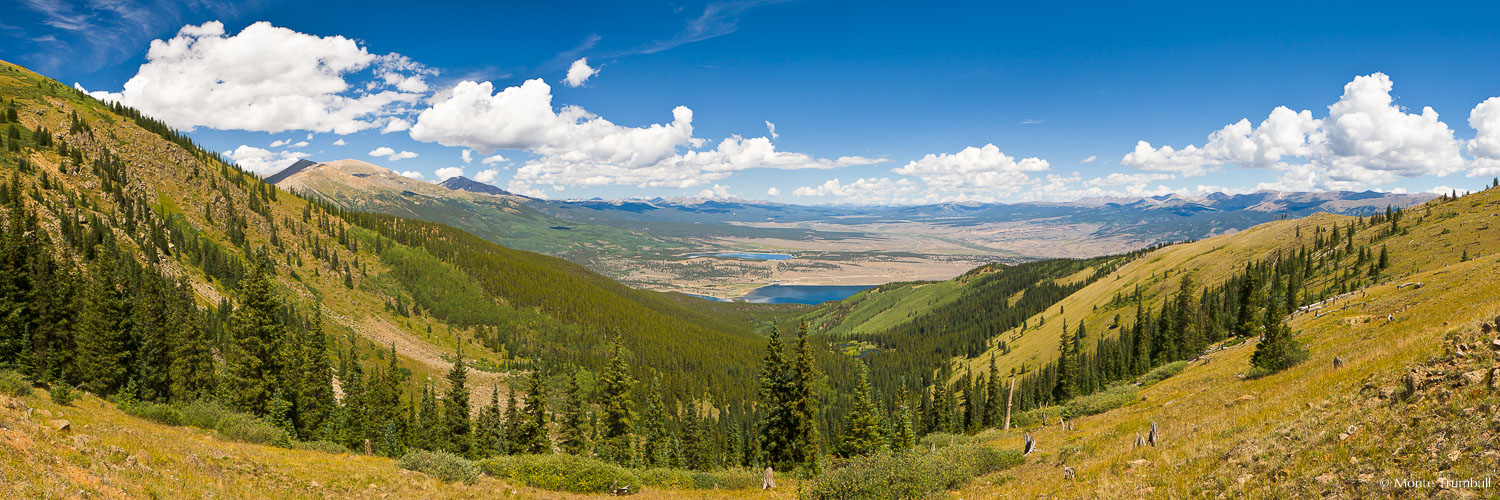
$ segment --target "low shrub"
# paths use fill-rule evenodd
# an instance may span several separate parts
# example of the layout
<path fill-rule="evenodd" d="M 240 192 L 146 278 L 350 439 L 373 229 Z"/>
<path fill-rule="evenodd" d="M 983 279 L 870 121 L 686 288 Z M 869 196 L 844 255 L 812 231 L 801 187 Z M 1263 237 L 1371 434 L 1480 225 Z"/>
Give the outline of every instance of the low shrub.
<path fill-rule="evenodd" d="M 217 429 L 219 421 L 225 416 L 235 412 L 216 402 L 208 400 L 199 400 L 179 405 L 179 409 L 182 415 L 184 424 L 195 427 L 206 429 Z"/>
<path fill-rule="evenodd" d="M 693 482 L 692 489 L 752 489 L 760 487 L 763 479 L 761 472 L 748 469 L 729 469 L 709 472 L 691 472 Z"/>
<path fill-rule="evenodd" d="M 480 473 L 479 467 L 472 461 L 448 452 L 419 450 L 406 453 L 398 462 L 401 468 L 424 473 L 446 482 L 460 481 L 470 484 L 476 482 Z"/>
<path fill-rule="evenodd" d="M 120 407 L 126 413 L 141 418 L 166 425 L 179 426 L 184 424 L 184 418 L 182 412 L 172 405 L 156 403 L 136 403 Z"/>
<path fill-rule="evenodd" d="M 1028 427 L 1036 424 L 1041 423 L 1045 420 L 1050 421 L 1054 421 L 1062 415 L 1064 407 L 1060 405 L 1054 405 L 1037 408 L 1017 413 L 1013 421 L 1013 427 Z"/>
<path fill-rule="evenodd" d="M 852 459 L 828 470 L 805 484 L 804 497 L 811 499 L 913 499 L 926 498 L 936 493 L 957 488 L 974 477 L 1018 465 L 1024 460 L 1020 453 L 1012 450 L 1001 450 L 984 444 L 966 443 L 947 446 L 929 454 L 919 451 L 896 454 L 888 452 Z"/>
<path fill-rule="evenodd" d="M 636 476 L 640 479 L 641 484 L 665 488 L 680 489 L 692 489 L 694 485 L 693 474 L 687 470 L 679 469 L 662 468 L 658 467 L 634 471 Z"/>
<path fill-rule="evenodd" d="M 63 406 L 69 406 L 77 397 L 78 393 L 73 387 L 65 382 L 54 382 L 48 387 L 50 398 L 53 403 Z"/>
<path fill-rule="evenodd" d="M 253 416 L 240 413 L 231 413 L 224 416 L 218 420 L 215 430 L 228 439 L 255 444 L 260 444 L 282 446 L 288 446 L 292 443 L 290 437 L 285 430 Z"/>
<path fill-rule="evenodd" d="M 635 486 L 636 491 L 643 482 L 641 478 L 628 469 L 596 459 L 563 454 L 527 455 L 505 456 L 482 460 L 479 465 L 486 475 L 511 480 L 530 486 L 552 490 L 580 493 L 605 493 L 612 484 Z"/>
<path fill-rule="evenodd" d="M 1183 360 L 1165 364 L 1157 367 L 1137 379 L 1137 383 L 1142 387 L 1148 386 L 1175 375 L 1181 372 L 1187 366 L 1188 361 Z"/>
<path fill-rule="evenodd" d="M 1064 406 L 1064 413 L 1072 418 L 1102 413 L 1109 410 L 1125 406 L 1139 400 L 1139 396 L 1136 387 L 1132 385 L 1116 385 L 1095 393 L 1070 399 Z"/>
<path fill-rule="evenodd" d="M 321 440 L 317 441 L 297 441 L 290 444 L 291 449 L 314 451 L 332 454 L 345 454 L 349 452 L 349 449 L 341 444 L 329 441 Z"/>
<path fill-rule="evenodd" d="M 31 381 L 21 374 L 11 370 L 0 371 L 0 393 L 6 394 L 17 397 L 24 397 L 32 394 L 32 385 Z"/>

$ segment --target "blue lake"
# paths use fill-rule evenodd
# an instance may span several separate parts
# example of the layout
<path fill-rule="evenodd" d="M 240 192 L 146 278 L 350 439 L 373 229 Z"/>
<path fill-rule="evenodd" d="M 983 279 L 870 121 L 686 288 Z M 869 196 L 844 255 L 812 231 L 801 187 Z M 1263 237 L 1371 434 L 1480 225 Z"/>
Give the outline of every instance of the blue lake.
<path fill-rule="evenodd" d="M 717 257 L 736 258 L 774 261 L 794 259 L 793 255 L 773 253 L 741 252 L 719 252 L 717 253 L 711 253 L 689 254 L 685 257 Z"/>
<path fill-rule="evenodd" d="M 777 284 L 760 287 L 743 296 L 730 299 L 726 299 L 690 294 L 704 299 L 716 301 L 740 301 L 754 303 L 763 303 L 776 304 L 783 303 L 818 304 L 823 302 L 841 300 L 861 291 L 874 287 L 876 285 L 833 286 L 813 285 L 781 285 Z"/>

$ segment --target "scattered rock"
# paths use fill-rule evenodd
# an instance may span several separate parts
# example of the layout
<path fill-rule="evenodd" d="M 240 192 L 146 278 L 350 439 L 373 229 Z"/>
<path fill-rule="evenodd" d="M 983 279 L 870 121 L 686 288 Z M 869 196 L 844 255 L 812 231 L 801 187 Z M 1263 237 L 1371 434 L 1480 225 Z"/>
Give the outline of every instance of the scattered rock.
<path fill-rule="evenodd" d="M 1497 368 L 1492 371 L 1491 375 L 1490 386 L 1491 389 L 1500 389 L 1500 368 Z"/>
<path fill-rule="evenodd" d="M 1325 474 L 1315 478 L 1319 483 L 1326 484 L 1330 483 L 1337 480 L 1337 477 L 1332 474 Z"/>
<path fill-rule="evenodd" d="M 1465 381 L 1466 385 L 1477 386 L 1483 383 L 1486 376 L 1485 370 L 1481 369 L 1464 373 L 1462 376 Z"/>
<path fill-rule="evenodd" d="M 1233 400 L 1231 400 L 1225 403 L 1225 407 L 1231 407 L 1243 402 L 1252 401 L 1256 399 L 1253 395 L 1245 394 Z"/>
<path fill-rule="evenodd" d="M 62 432 L 67 432 L 71 430 L 71 424 L 68 420 L 60 419 L 56 419 L 49 422 L 49 426 L 50 426 L 57 431 Z"/>
<path fill-rule="evenodd" d="M 1345 441 L 1354 436 L 1354 434 L 1358 431 L 1358 427 L 1355 425 L 1350 425 L 1345 431 L 1339 434 L 1339 441 Z"/>

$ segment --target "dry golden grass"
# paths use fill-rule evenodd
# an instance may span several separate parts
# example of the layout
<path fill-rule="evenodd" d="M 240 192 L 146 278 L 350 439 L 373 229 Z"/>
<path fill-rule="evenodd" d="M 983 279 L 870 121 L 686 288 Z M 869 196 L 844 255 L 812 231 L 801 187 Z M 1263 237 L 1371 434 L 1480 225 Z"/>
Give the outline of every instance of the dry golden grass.
<path fill-rule="evenodd" d="M 1023 466 L 1004 473 L 1014 478 L 997 487 L 992 480 L 977 480 L 958 494 L 964 498 L 1034 498 L 1040 495 L 1097 498 L 1218 496 L 1237 497 L 1339 496 L 1352 498 L 1426 496 L 1493 497 L 1497 490 L 1385 489 L 1380 481 L 1493 478 L 1500 469 L 1497 438 L 1500 434 L 1500 394 L 1489 381 L 1452 388 L 1459 371 L 1500 368 L 1490 344 L 1500 333 L 1478 334 L 1480 323 L 1500 315 L 1500 241 L 1488 226 L 1500 202 L 1500 190 L 1492 190 L 1451 202 L 1413 210 L 1403 222 L 1410 234 L 1389 239 L 1396 278 L 1335 304 L 1351 306 L 1322 316 L 1304 314 L 1290 320 L 1299 340 L 1309 345 L 1309 361 L 1265 378 L 1243 380 L 1255 342 L 1241 343 L 1207 355 L 1176 376 L 1142 390 L 1142 400 L 1126 407 L 1075 420 L 1075 431 L 1065 432 L 1057 425 L 999 433 L 995 445 L 1019 449 L 1024 431 L 1036 436 L 1040 450 Z M 1288 241 L 1295 225 L 1332 222 L 1331 215 L 1300 220 L 1275 222 L 1239 234 L 1163 249 L 1120 269 L 1121 280 L 1106 278 L 1063 302 L 1069 321 L 1101 322 L 1114 313 L 1103 309 L 1117 287 L 1143 282 L 1149 296 L 1161 296 L 1175 281 L 1150 278 L 1168 268 L 1192 269 L 1199 282 L 1219 280 L 1249 259 L 1260 258 Z M 1447 384 L 1423 397 L 1405 398 L 1400 377 L 1412 367 L 1452 350 L 1445 347 L 1456 334 L 1470 340 L 1463 364 L 1434 368 Z M 1029 331 L 1031 364 L 1054 355 L 1058 328 L 1056 307 L 1041 334 Z M 1134 448 L 1136 432 L 1145 433 L 1151 422 L 1158 422 L 1164 442 L 1156 447 Z M 1063 466 L 1077 470 L 1077 480 L 1064 480 Z M 1459 263 L 1463 250 L 1482 257 Z M 1359 232 L 1355 240 L 1367 240 L 1375 230 Z M 1398 288 L 1404 282 L 1422 282 L 1426 286 Z M 1341 369 L 1331 367 L 1335 356 L 1345 361 Z"/>

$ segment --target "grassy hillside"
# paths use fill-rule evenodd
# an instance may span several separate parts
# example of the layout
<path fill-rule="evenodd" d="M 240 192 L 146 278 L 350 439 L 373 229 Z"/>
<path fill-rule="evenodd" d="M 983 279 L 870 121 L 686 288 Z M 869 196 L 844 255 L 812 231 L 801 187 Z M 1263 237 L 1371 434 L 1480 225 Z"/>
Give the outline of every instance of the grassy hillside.
<path fill-rule="evenodd" d="M 236 284 L 248 271 L 252 255 L 263 251 L 273 263 L 279 290 L 302 311 L 319 311 L 342 351 L 384 365 L 375 355 L 392 345 L 415 380 L 437 378 L 451 366 L 452 353 L 462 343 L 480 387 L 504 381 L 506 368 L 598 366 L 610 335 L 620 336 L 638 378 L 648 379 L 659 369 L 671 399 L 712 392 L 727 401 L 748 396 L 758 337 L 752 331 L 767 313 L 686 304 L 681 297 L 630 289 L 565 260 L 507 248 L 452 227 L 389 216 L 357 213 L 310 201 L 265 184 L 161 124 L 127 109 L 113 109 L 61 84 L 9 63 L 0 64 L 0 99 L 18 114 L 0 128 L 17 131 L 0 154 L 0 174 L 14 185 L 53 242 L 65 242 L 75 233 L 105 233 L 132 257 L 188 281 L 201 308 L 237 302 Z M 55 245 L 60 257 L 76 263 L 81 273 L 91 267 L 88 244 Z M 487 313 L 476 321 L 475 309 Z"/>
<path fill-rule="evenodd" d="M 1500 288 L 1491 277 L 1500 271 L 1500 241 L 1492 224 L 1500 210 L 1500 190 L 1490 190 L 1450 201 L 1437 200 L 1410 211 L 1414 224 L 1392 243 L 1395 276 L 1310 312 L 1294 315 L 1288 322 L 1310 351 L 1312 359 L 1278 374 L 1245 380 L 1254 341 L 1224 346 L 1190 364 L 1182 373 L 1140 391 L 1140 399 L 1122 408 L 1073 420 L 1073 431 L 1038 424 L 996 435 L 996 446 L 1017 447 L 1025 431 L 1037 437 L 1041 451 L 1001 487 L 977 485 L 962 492 L 967 495 L 1153 496 L 1176 497 L 1215 493 L 1233 496 L 1485 496 L 1485 490 L 1443 490 L 1434 484 L 1441 478 L 1454 480 L 1491 477 L 1500 460 L 1495 452 L 1497 389 L 1498 334 L 1482 326 L 1500 316 Z M 1283 221 L 1260 228 L 1261 245 L 1241 245 L 1232 237 L 1202 249 L 1231 247 L 1247 252 L 1267 245 L 1302 221 Z M 1157 447 L 1135 448 L 1132 441 L 1153 422 L 1160 424 L 1164 441 Z M 1407 492 L 1388 487 L 1396 479 L 1427 481 L 1431 484 Z M 1077 470 L 1077 481 L 1063 479 L 1063 466 Z M 1168 248 L 1162 257 L 1186 258 Z M 1368 229 L 1355 238 L 1373 236 Z"/>

